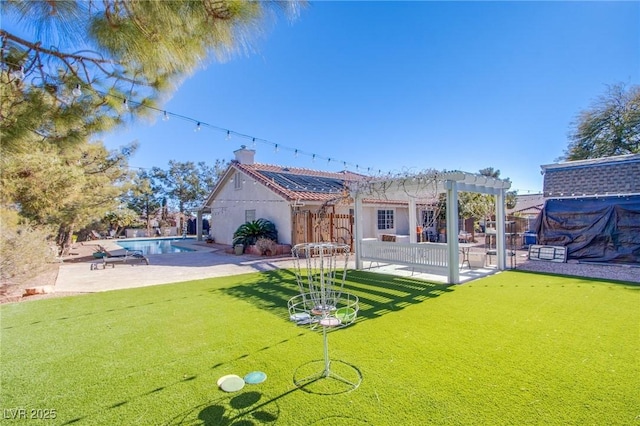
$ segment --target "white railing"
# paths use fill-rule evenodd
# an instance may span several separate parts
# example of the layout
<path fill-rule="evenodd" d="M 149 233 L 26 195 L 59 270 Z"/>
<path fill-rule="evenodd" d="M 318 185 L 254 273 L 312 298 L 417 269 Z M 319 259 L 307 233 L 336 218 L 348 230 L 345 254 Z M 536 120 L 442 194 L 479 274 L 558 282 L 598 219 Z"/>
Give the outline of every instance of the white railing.
<path fill-rule="evenodd" d="M 361 259 L 365 261 L 404 265 L 410 267 L 447 270 L 448 266 L 447 255 L 447 244 L 443 243 L 418 243 L 396 244 L 392 242 L 384 242 L 373 240 L 363 240 L 361 243 Z"/>

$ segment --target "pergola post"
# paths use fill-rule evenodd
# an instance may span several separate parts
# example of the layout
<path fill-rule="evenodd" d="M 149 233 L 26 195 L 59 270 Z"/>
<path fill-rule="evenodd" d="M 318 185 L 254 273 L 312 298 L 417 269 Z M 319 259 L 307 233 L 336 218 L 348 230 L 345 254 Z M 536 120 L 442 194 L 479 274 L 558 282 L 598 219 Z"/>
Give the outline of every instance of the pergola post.
<path fill-rule="evenodd" d="M 445 181 L 446 197 L 446 222 L 447 238 L 448 260 L 448 283 L 453 284 L 458 284 L 460 280 L 459 275 L 459 267 L 458 269 L 459 259 L 458 232 L 458 193 L 457 182 L 450 180 Z"/>
<path fill-rule="evenodd" d="M 354 211 L 355 233 L 355 267 L 357 271 L 363 269 L 363 263 L 361 253 L 362 239 L 364 234 L 363 229 L 362 197 L 359 191 L 352 192 L 352 196 L 354 199 Z"/>
<path fill-rule="evenodd" d="M 416 208 L 416 201 L 412 197 L 409 201 L 409 239 L 410 243 L 417 243 L 417 222 L 416 215 L 417 217 Z"/>
<path fill-rule="evenodd" d="M 202 241 L 202 232 L 203 226 L 202 211 L 200 208 L 197 212 L 196 227 L 197 241 Z"/>
<path fill-rule="evenodd" d="M 500 189 L 495 196 L 496 226 L 496 241 L 497 263 L 498 270 L 503 270 L 506 268 L 505 249 L 505 245 L 506 241 L 505 236 L 505 189 Z"/>

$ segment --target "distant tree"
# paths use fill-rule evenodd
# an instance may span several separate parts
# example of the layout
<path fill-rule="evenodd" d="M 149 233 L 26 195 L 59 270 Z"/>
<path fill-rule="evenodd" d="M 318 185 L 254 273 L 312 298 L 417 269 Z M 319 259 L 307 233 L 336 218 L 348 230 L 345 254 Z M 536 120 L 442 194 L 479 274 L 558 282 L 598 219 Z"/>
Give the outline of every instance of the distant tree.
<path fill-rule="evenodd" d="M 589 109 L 581 111 L 572 126 L 569 136 L 569 142 L 564 154 L 559 160 L 578 160 L 611 156 L 640 153 L 640 85 L 633 85 L 628 88 L 623 84 L 615 84 L 607 87 L 605 94 L 601 96 L 593 103 Z"/>
<path fill-rule="evenodd" d="M 155 166 L 152 170 L 153 177 L 160 183 L 164 196 L 175 205 L 180 213 L 187 213 L 202 205 L 205 198 L 213 188 L 218 178 L 215 166 L 211 167 L 202 162 L 178 162 L 171 160 L 169 163 L 169 169 L 165 171 Z"/>
<path fill-rule="evenodd" d="M 468 192 L 461 192 L 459 198 L 459 208 L 460 216 L 464 218 L 476 218 L 486 220 L 495 214 L 495 199 L 493 195 Z M 492 167 L 488 167 L 478 171 L 480 175 L 496 179 L 500 179 L 500 170 L 497 170 Z M 511 208 L 515 207 L 517 196 L 517 191 L 508 191 L 505 195 L 505 203 L 507 208 Z M 510 179 L 506 178 L 507 182 Z"/>
<path fill-rule="evenodd" d="M 140 220 L 138 214 L 133 210 L 125 208 L 125 209 L 118 208 L 116 210 L 109 212 L 104 216 L 103 221 L 115 232 L 115 236 L 119 236 L 126 228 L 135 225 L 140 224 Z"/>
<path fill-rule="evenodd" d="M 158 213 L 162 207 L 163 197 L 162 189 L 160 184 L 153 176 L 153 174 L 145 170 L 140 170 L 134 177 L 131 188 L 123 198 L 123 200 L 129 209 L 137 213 L 139 217 L 145 221 L 147 231 L 150 232 L 151 228 L 151 221 Z"/>

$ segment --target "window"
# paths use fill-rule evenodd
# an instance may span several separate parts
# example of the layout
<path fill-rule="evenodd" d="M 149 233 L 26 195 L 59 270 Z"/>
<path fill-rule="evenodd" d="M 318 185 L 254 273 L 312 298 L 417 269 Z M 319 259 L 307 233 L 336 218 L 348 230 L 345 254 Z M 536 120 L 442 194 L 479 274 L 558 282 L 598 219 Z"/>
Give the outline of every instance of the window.
<path fill-rule="evenodd" d="M 250 210 L 245 210 L 245 222 L 250 222 L 255 221 L 256 215 L 256 210 L 254 209 Z"/>
<path fill-rule="evenodd" d="M 394 210 L 378 210 L 377 215 L 377 226 L 378 230 L 394 229 Z"/>
<path fill-rule="evenodd" d="M 236 172 L 234 179 L 234 187 L 236 190 L 242 188 L 242 179 L 241 174 L 240 172 Z"/>
<path fill-rule="evenodd" d="M 431 227 L 435 228 L 437 224 L 436 221 L 435 215 L 435 211 L 433 210 L 423 210 L 422 213 L 422 226 L 426 228 Z"/>

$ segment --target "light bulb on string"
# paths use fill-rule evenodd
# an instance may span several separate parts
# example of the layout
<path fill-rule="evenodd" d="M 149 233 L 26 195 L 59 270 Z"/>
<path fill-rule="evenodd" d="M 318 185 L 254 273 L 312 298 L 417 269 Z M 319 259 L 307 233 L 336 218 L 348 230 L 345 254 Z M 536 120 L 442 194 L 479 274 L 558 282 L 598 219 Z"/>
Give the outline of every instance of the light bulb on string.
<path fill-rule="evenodd" d="M 197 124 L 194 130 L 194 132 L 199 132 L 201 129 L 201 123 L 199 122 L 197 122 Z"/>
<path fill-rule="evenodd" d="M 72 90 L 72 94 L 74 97 L 78 97 L 82 95 L 82 92 L 80 84 L 77 84 L 75 88 Z"/>
<path fill-rule="evenodd" d="M 169 120 L 169 116 L 165 110 L 163 113 L 162 121 L 167 121 Z"/>
<path fill-rule="evenodd" d="M 298 156 L 298 149 L 295 149 L 294 153 L 294 157 L 297 158 Z"/>
<path fill-rule="evenodd" d="M 252 148 L 255 148 L 256 146 L 256 142 L 255 138 L 252 138 Z"/>
<path fill-rule="evenodd" d="M 227 131 L 226 135 L 225 140 L 230 140 L 231 138 L 230 130 L 227 130 Z"/>
<path fill-rule="evenodd" d="M 274 149 L 274 153 L 275 152 L 277 153 L 279 150 L 279 146 L 276 142 Z"/>
<path fill-rule="evenodd" d="M 312 162 L 315 162 L 316 156 L 316 154 L 312 154 Z"/>
<path fill-rule="evenodd" d="M 25 76 L 23 69 L 23 67 L 20 67 L 20 68 L 13 71 L 10 74 L 12 78 L 20 80 L 23 80 Z"/>
<path fill-rule="evenodd" d="M 125 98 L 123 101 L 123 107 L 125 111 L 129 111 L 129 107 L 127 99 Z"/>

